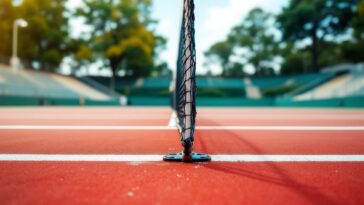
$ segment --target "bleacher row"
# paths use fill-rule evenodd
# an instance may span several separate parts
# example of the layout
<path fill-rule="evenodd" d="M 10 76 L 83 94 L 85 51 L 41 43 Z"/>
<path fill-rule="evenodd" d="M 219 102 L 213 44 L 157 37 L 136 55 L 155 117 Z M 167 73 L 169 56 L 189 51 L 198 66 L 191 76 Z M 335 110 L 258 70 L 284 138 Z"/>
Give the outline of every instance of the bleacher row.
<path fill-rule="evenodd" d="M 95 102 L 95 104 L 112 104 L 116 101 L 115 96 L 112 96 L 99 91 L 89 86 L 74 78 L 51 73 L 40 72 L 29 70 L 20 70 L 14 71 L 9 67 L 4 65 L 0 65 L 0 105 L 12 103 L 12 101 L 18 101 L 23 99 L 24 103 L 29 102 L 36 102 L 36 104 L 81 104 L 86 104 L 90 102 Z M 14 102 L 14 104 L 22 104 L 22 102 Z"/>
<path fill-rule="evenodd" d="M 252 78 L 253 84 L 257 86 L 262 90 L 264 90 L 273 87 L 278 87 L 287 84 L 295 83 L 302 84 L 307 84 L 313 82 L 311 81 L 320 80 L 326 78 L 330 74 L 320 73 L 318 74 L 308 74 L 292 76 L 280 77 L 262 77 Z M 136 87 L 151 88 L 163 88 L 167 89 L 169 87 L 171 80 L 170 78 L 157 78 L 135 79 L 130 79 L 118 78 L 117 81 L 116 87 L 120 89 L 127 87 L 131 87 L 138 88 Z M 199 88 L 237 88 L 244 89 L 245 87 L 244 78 L 217 78 L 201 77 L 197 77 L 197 83 Z M 109 78 L 105 77 L 95 77 L 89 76 L 93 79 L 105 85 L 105 86 L 109 85 Z"/>
<path fill-rule="evenodd" d="M 316 81 L 324 81 L 329 78 L 330 74 L 320 73 L 318 74 L 309 74 L 292 76 L 282 77 L 272 77 L 250 78 L 251 85 L 247 85 L 246 78 L 230 78 L 226 79 L 220 78 L 197 77 L 197 82 L 198 90 L 197 95 L 201 97 L 201 92 L 202 94 L 207 90 L 212 90 L 230 93 L 230 97 L 250 98 L 244 94 L 247 86 L 257 86 L 261 93 L 269 89 L 292 85 L 298 85 L 302 86 L 307 85 Z M 171 80 L 170 78 L 157 78 L 135 79 L 131 79 L 117 78 L 116 89 L 122 93 L 132 96 L 146 95 L 149 96 L 158 96 L 162 93 L 168 96 L 168 92 Z M 109 85 L 109 78 L 105 77 L 91 77 L 92 79 L 106 86 Z M 215 93 L 209 93 L 211 97 L 220 97 L 218 96 L 213 96 Z"/>
<path fill-rule="evenodd" d="M 15 72 L 8 67 L 0 65 L 0 105 L 15 104 L 66 105 L 120 105 L 120 93 L 128 97 L 128 104 L 133 105 L 170 105 L 170 88 L 171 79 L 166 77 L 160 78 L 141 78 L 137 79 L 117 78 L 115 83 L 116 89 L 119 93 L 114 92 L 107 88 L 110 84 L 110 77 L 95 77 L 89 76 L 77 78 L 50 73 L 28 70 L 20 70 Z M 317 101 L 313 104 L 320 105 L 319 100 L 339 106 L 345 105 L 344 98 L 351 98 L 348 104 L 356 103 L 355 99 L 364 96 L 364 72 L 327 72 L 289 76 L 235 78 L 197 77 L 197 104 L 204 106 L 281 106 L 292 106 L 300 104 L 306 105 L 308 101 Z"/>
<path fill-rule="evenodd" d="M 351 96 L 364 96 L 364 73 L 358 73 L 352 72 L 354 73 L 349 73 L 339 76 L 331 81 L 319 86 L 318 86 L 311 90 L 300 95 L 295 96 L 294 99 L 298 101 L 311 100 L 324 99 L 335 98 L 339 98 Z"/>
<path fill-rule="evenodd" d="M 70 90 L 65 87 L 61 85 L 56 81 L 51 79 L 48 75 L 41 73 L 36 72 L 32 72 L 28 76 L 28 72 L 20 71 L 16 72 L 16 73 L 8 69 L 0 69 L 0 75 L 3 80 L 0 80 L 0 91 L 1 95 L 29 96 L 45 96 L 59 98 L 59 97 L 68 98 L 76 98 L 80 96 L 72 90 Z"/>
<path fill-rule="evenodd" d="M 224 79 L 220 78 L 197 77 L 197 104 L 203 106 L 294 106 L 299 104 L 305 106 L 312 104 L 314 106 L 323 106 L 327 105 L 331 106 L 358 105 L 357 101 L 363 99 L 364 93 L 357 89 L 350 89 L 356 92 L 348 92 L 349 84 L 346 85 L 346 91 L 345 95 L 332 97 L 328 96 L 319 99 L 305 99 L 314 102 L 310 103 L 295 98 L 295 97 L 311 91 L 318 87 L 322 86 L 342 76 L 342 74 L 337 72 L 322 72 L 324 73 L 306 74 L 291 76 L 263 77 L 235 78 Z M 116 89 L 120 92 L 128 96 L 130 105 L 170 105 L 170 100 L 169 88 L 171 79 L 167 78 L 156 78 L 134 79 L 117 78 L 116 83 Z M 106 86 L 109 84 L 109 79 L 105 77 L 90 77 Z M 364 80 L 360 78 L 354 73 L 356 80 L 351 80 L 350 83 L 356 82 L 356 88 L 361 86 L 364 91 L 364 87 L 361 84 Z M 249 90 L 254 87 L 260 93 L 252 96 Z M 275 91 L 277 95 L 272 95 Z"/>

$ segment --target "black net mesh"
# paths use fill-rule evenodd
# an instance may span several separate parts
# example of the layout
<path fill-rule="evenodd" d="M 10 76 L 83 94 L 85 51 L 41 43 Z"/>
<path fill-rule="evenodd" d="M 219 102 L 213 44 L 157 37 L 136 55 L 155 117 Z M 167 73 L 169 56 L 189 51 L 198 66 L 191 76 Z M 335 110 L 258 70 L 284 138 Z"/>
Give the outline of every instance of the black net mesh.
<path fill-rule="evenodd" d="M 193 143 L 194 137 L 196 110 L 195 98 L 196 90 L 195 78 L 196 62 L 194 19 L 195 21 L 194 12 L 194 0 L 183 0 L 183 14 L 182 19 L 178 54 L 175 88 L 173 95 L 173 106 L 177 114 L 178 121 L 178 125 L 182 143 L 184 146 L 188 146 Z"/>

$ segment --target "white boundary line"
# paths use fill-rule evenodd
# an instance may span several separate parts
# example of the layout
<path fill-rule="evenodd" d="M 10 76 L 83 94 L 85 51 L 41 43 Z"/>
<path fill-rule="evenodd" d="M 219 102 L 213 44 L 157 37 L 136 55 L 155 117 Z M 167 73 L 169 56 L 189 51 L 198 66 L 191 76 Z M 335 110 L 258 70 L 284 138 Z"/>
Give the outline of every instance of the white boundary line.
<path fill-rule="evenodd" d="M 172 127 L 176 128 L 177 126 L 176 120 L 177 116 L 178 115 L 174 112 L 172 112 L 168 125 L 168 127 Z"/>
<path fill-rule="evenodd" d="M 0 154 L 0 161 L 26 161 L 39 162 L 43 161 L 50 162 L 158 162 L 162 161 L 163 155 L 64 155 L 58 154 L 54 155 L 50 154 Z M 212 161 L 219 162 L 364 162 L 364 155 L 211 155 Z"/>
<path fill-rule="evenodd" d="M 110 126 L 105 126 L 81 125 L 0 125 L 0 130 L 176 130 L 176 127 L 172 126 Z M 199 126 L 195 129 L 200 130 L 261 130 L 291 131 L 289 130 L 296 131 L 364 131 L 364 126 Z"/>
<path fill-rule="evenodd" d="M 175 130 L 177 129 L 174 127 L 162 126 L 113 126 L 83 125 L 5 125 L 1 126 L 0 124 L 0 130 Z"/>

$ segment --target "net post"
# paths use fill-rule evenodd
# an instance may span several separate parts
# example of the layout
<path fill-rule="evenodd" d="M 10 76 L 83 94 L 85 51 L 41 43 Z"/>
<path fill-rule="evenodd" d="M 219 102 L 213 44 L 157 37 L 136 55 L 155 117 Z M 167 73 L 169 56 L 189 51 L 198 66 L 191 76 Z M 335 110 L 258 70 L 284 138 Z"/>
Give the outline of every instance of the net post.
<path fill-rule="evenodd" d="M 179 131 L 181 143 L 184 149 L 181 153 L 168 155 L 164 157 L 164 160 L 169 161 L 183 161 L 187 162 L 196 161 L 210 161 L 211 159 L 208 155 L 192 152 L 193 148 L 196 113 L 196 77 L 195 79 L 196 68 L 195 32 L 194 25 L 195 18 L 194 13 L 194 0 L 182 0 L 182 14 L 181 18 L 179 42 L 177 63 L 176 76 L 174 85 L 174 91 L 172 95 L 172 104 L 177 116 L 177 126 Z"/>

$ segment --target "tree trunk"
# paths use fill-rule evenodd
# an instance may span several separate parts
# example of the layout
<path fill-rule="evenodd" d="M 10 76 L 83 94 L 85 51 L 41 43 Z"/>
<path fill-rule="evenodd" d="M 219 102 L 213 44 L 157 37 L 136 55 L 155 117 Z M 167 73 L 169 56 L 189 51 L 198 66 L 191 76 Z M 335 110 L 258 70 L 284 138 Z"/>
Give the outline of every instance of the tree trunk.
<path fill-rule="evenodd" d="M 115 84 L 116 76 L 116 72 L 112 67 L 112 75 L 110 81 L 110 89 L 113 91 L 115 91 Z"/>
<path fill-rule="evenodd" d="M 117 60 L 113 59 L 110 59 L 110 63 L 112 75 L 110 81 L 110 89 L 114 91 L 115 91 L 115 87 L 116 75 L 118 64 Z"/>
<path fill-rule="evenodd" d="M 312 41 L 311 56 L 312 54 L 312 66 L 313 72 L 319 72 L 320 69 L 318 63 L 319 52 L 318 49 L 319 43 L 317 35 L 317 26 L 315 22 L 313 27 L 311 35 Z"/>

